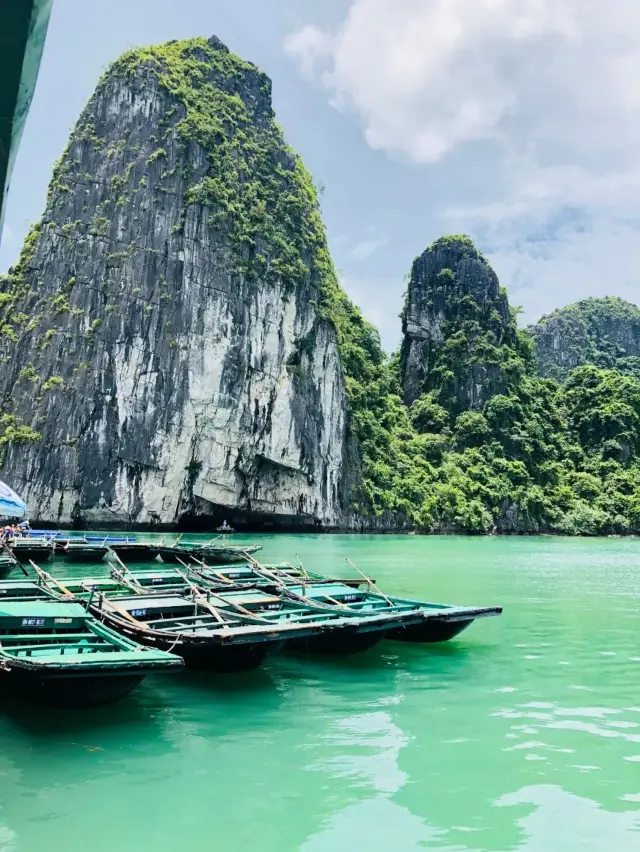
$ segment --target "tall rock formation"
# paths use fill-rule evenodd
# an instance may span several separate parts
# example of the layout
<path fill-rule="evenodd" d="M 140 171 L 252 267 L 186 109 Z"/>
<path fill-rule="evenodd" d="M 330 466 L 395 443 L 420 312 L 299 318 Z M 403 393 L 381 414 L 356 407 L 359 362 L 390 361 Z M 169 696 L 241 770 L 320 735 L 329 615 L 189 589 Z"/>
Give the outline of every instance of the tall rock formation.
<path fill-rule="evenodd" d="M 604 368 L 613 368 L 640 378 L 640 308 L 619 298 L 610 297 L 597 299 L 590 298 L 557 310 L 543 317 L 528 329 L 534 340 L 536 358 L 540 375 L 561 381 L 565 380 L 569 371 L 579 366 L 591 364 Z"/>
<path fill-rule="evenodd" d="M 174 524 L 196 515 L 234 520 L 234 511 L 280 523 L 339 525 L 345 516 L 356 452 L 348 437 L 348 408 L 336 326 L 330 305 L 348 303 L 337 291 L 314 190 L 302 163 L 285 143 L 272 114 L 270 80 L 254 66 L 233 55 L 214 36 L 130 51 L 108 70 L 82 114 L 52 178 L 44 216 L 28 237 L 19 263 L 5 281 L 0 299 L 3 476 L 25 495 L 32 517 L 59 523 L 74 521 L 89 524 Z"/>
<path fill-rule="evenodd" d="M 437 391 L 438 402 L 454 414 L 470 409 L 480 409 L 492 396 L 506 392 L 509 379 L 509 350 L 517 346 L 516 324 L 504 289 L 500 288 L 497 276 L 469 238 L 462 236 L 451 236 L 439 239 L 414 261 L 402 316 L 403 338 L 401 353 L 402 385 L 405 402 L 410 405 L 426 392 Z"/>

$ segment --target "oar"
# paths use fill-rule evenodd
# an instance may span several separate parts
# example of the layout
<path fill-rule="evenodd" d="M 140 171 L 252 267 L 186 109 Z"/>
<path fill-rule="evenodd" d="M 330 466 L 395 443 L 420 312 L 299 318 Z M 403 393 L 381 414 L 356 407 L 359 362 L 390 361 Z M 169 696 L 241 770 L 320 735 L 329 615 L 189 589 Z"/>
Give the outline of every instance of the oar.
<path fill-rule="evenodd" d="M 205 579 L 200 577 L 190 566 L 177 556 L 177 562 L 182 565 L 187 573 L 195 573 L 198 579 Z M 184 578 L 184 576 L 179 569 L 175 569 L 178 574 Z M 187 582 L 191 582 L 188 579 Z"/>
<path fill-rule="evenodd" d="M 143 593 L 146 591 L 143 586 L 133 579 L 128 579 L 126 575 L 122 572 L 115 569 L 112 573 L 113 578 L 132 591 L 137 594 Z"/>
<path fill-rule="evenodd" d="M 40 578 L 43 579 L 46 584 L 52 583 L 60 589 L 66 597 L 74 598 L 75 596 L 70 590 L 59 581 L 47 572 L 36 565 L 33 560 L 29 560 L 32 567 Z"/>
<path fill-rule="evenodd" d="M 130 570 L 121 559 L 117 553 L 113 550 L 111 550 L 112 553 L 116 560 L 124 571 L 125 571 L 125 573 L 131 574 L 132 572 Z"/>
<path fill-rule="evenodd" d="M 146 624 L 135 619 L 128 611 L 116 604 L 111 600 L 106 598 L 103 592 L 98 595 L 101 606 L 105 606 L 118 614 L 141 629 L 145 630 L 149 630 L 149 628 Z"/>
<path fill-rule="evenodd" d="M 190 581 L 186 575 L 176 568 L 176 572 L 183 578 L 190 588 L 194 596 L 194 600 L 207 609 L 215 616 L 219 623 L 224 624 L 226 623 L 216 608 L 207 600 L 200 593 L 197 586 Z"/>
<path fill-rule="evenodd" d="M 274 572 L 251 557 L 245 552 L 243 553 L 245 557 L 249 558 L 253 565 L 255 572 L 274 583 L 281 588 L 285 588 L 286 587 L 282 577 L 279 576 Z"/>
<path fill-rule="evenodd" d="M 304 567 L 298 554 L 296 553 L 295 555 L 298 561 L 300 568 L 302 571 L 306 579 L 310 579 L 308 573 Z"/>
<path fill-rule="evenodd" d="M 2 545 L 3 548 L 11 558 L 14 563 L 18 565 L 25 576 L 27 577 L 29 576 L 27 571 L 7 545 L 5 540 L 3 540 Z"/>
<path fill-rule="evenodd" d="M 270 621 L 264 617 L 252 612 L 239 604 L 229 600 L 220 598 L 222 600 L 236 610 L 253 619 L 264 622 Z M 190 570 L 188 566 L 181 560 L 177 560 L 188 570 Z M 233 585 L 236 585 L 231 581 L 227 581 Z M 180 575 L 179 569 L 176 569 Z M 189 582 L 186 576 L 185 579 Z M 191 588 L 198 588 L 194 586 Z M 208 594 L 210 590 L 207 589 Z"/>
<path fill-rule="evenodd" d="M 204 562 L 196 557 L 192 555 L 189 557 L 201 567 L 205 569 L 216 577 L 222 582 L 229 585 L 235 585 L 235 583 L 230 579 L 226 577 L 220 572 L 209 566 Z M 184 566 L 188 567 L 183 561 L 178 558 L 178 562 Z"/>
<path fill-rule="evenodd" d="M 373 586 L 379 595 L 385 599 L 389 605 L 394 606 L 393 601 L 384 594 L 379 588 L 374 580 L 367 576 L 347 557 L 346 560 L 365 580 L 369 586 Z"/>
<path fill-rule="evenodd" d="M 183 533 L 170 545 L 168 545 L 168 547 L 175 548 L 178 544 L 184 535 L 184 533 Z M 166 533 L 159 544 L 159 546 L 162 546 L 164 541 L 166 537 Z"/>

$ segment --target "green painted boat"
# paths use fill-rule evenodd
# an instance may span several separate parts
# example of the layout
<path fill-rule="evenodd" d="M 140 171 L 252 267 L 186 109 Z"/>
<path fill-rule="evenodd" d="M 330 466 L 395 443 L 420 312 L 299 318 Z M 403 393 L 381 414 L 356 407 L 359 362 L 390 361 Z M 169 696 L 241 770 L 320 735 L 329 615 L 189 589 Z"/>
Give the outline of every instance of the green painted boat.
<path fill-rule="evenodd" d="M 21 579 L 7 580 L 0 582 L 0 605 L 7 601 L 40 600 L 45 600 L 55 598 L 49 590 L 36 580 L 26 578 Z"/>
<path fill-rule="evenodd" d="M 374 646 L 383 639 L 390 629 L 417 626 L 422 620 L 422 610 L 420 606 L 388 608 L 384 611 L 356 613 L 347 606 L 326 606 L 308 597 L 292 593 L 290 589 L 278 584 L 219 591 L 207 591 L 207 599 L 221 611 L 230 611 L 250 614 L 266 622 L 286 620 L 290 623 L 322 623 L 323 629 L 314 633 L 291 637 L 286 641 L 289 649 L 322 654 L 350 654 L 363 651 Z"/>
<path fill-rule="evenodd" d="M 6 578 L 17 564 L 17 560 L 13 553 L 6 547 L 5 547 L 0 550 L 0 579 Z"/>
<path fill-rule="evenodd" d="M 155 556 L 159 556 L 164 563 L 175 563 L 189 559 L 202 560 L 212 565 L 246 562 L 248 558 L 262 549 L 262 544 L 246 545 L 205 545 L 177 544 L 176 545 L 158 546 L 155 550 Z"/>
<path fill-rule="evenodd" d="M 289 639 L 287 647 L 319 653 L 352 653 L 372 647 L 391 629 L 418 625 L 423 619 L 422 605 L 416 603 L 357 614 L 344 604 L 330 605 L 290 592 L 284 583 L 291 581 L 286 574 L 276 580 L 263 574 L 252 575 L 252 584 L 236 584 L 227 580 L 221 584 L 217 571 L 208 576 L 186 569 L 157 569 L 153 571 L 112 571 L 114 585 L 108 589 L 103 580 L 96 588 L 111 599 L 123 595 L 123 587 L 138 595 L 173 593 L 182 597 L 195 589 L 219 611 L 232 613 L 254 623 L 321 624 L 323 629 Z M 84 596 L 92 581 L 83 580 L 81 590 L 77 581 L 64 580 L 64 589 Z M 338 582 L 321 579 L 318 584 L 342 587 Z M 262 584 L 255 584 L 256 576 Z"/>
<path fill-rule="evenodd" d="M 79 543 L 69 541 L 62 549 L 62 554 L 68 561 L 73 562 L 89 563 L 100 562 L 104 559 L 109 552 L 109 547 L 105 544 L 83 542 Z"/>
<path fill-rule="evenodd" d="M 503 609 L 499 606 L 481 607 L 470 607 L 417 601 L 384 595 L 378 591 L 355 589 L 339 582 L 317 583 L 313 582 L 287 586 L 287 593 L 303 599 L 330 606 L 346 606 L 352 611 L 360 615 L 374 612 L 379 613 L 392 610 L 400 612 L 419 607 L 423 617 L 417 622 L 400 625 L 389 630 L 387 638 L 400 641 L 423 643 L 445 642 L 456 636 L 477 619 L 501 615 Z"/>
<path fill-rule="evenodd" d="M 224 607 L 218 606 L 197 590 L 193 588 L 191 597 L 174 594 L 143 594 L 113 597 L 97 594 L 90 602 L 91 611 L 107 625 L 121 634 L 150 647 L 166 650 L 181 656 L 189 667 L 222 672 L 235 672 L 254 668 L 260 665 L 268 653 L 294 637 L 313 636 L 325 630 L 328 619 L 320 617 L 316 619 L 297 622 L 284 617 L 268 619 L 257 617 L 249 613 L 242 613 L 230 605 Z"/>
<path fill-rule="evenodd" d="M 126 696 L 151 672 L 174 670 L 182 666 L 182 660 L 174 655 L 142 646 L 110 629 L 90 615 L 78 602 L 24 600 L 11 602 L 0 600 L 0 683 L 5 682 L 5 693 L 10 690 L 43 703 L 64 706 L 84 706 L 112 703 Z"/>
<path fill-rule="evenodd" d="M 9 546 L 18 561 L 22 564 L 27 564 L 32 560 L 39 562 L 47 562 L 54 556 L 54 544 L 52 539 L 48 540 L 42 538 L 22 537 L 10 540 Z"/>
<path fill-rule="evenodd" d="M 126 541 L 124 542 L 114 542 L 110 544 L 110 549 L 117 555 L 119 559 L 135 562 L 153 561 L 157 555 L 157 546 L 152 542 Z"/>

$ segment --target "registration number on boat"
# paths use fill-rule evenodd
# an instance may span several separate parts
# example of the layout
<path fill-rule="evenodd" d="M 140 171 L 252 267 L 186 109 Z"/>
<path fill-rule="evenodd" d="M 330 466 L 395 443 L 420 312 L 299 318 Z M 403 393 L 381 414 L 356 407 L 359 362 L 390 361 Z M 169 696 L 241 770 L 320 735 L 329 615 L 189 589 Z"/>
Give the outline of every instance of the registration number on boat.
<path fill-rule="evenodd" d="M 146 609 L 135 609 L 131 611 L 131 615 L 134 617 L 138 617 L 145 616 L 147 613 Z"/>
<path fill-rule="evenodd" d="M 41 627 L 45 625 L 45 618 L 23 618 L 20 626 L 27 627 Z"/>

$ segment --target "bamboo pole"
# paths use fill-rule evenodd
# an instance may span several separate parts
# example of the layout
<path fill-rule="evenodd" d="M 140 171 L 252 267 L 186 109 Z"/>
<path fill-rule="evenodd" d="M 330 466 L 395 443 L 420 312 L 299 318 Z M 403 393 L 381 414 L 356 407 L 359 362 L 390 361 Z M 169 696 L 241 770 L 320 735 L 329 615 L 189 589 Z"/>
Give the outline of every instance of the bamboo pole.
<path fill-rule="evenodd" d="M 304 567 L 299 555 L 296 553 L 295 555 L 298 561 L 300 568 L 302 571 L 306 579 L 310 579 L 308 573 Z"/>
<path fill-rule="evenodd" d="M 235 585 L 233 581 L 211 567 L 201 560 L 191 554 L 189 557 L 197 563 L 200 566 L 210 572 L 217 577 L 220 581 L 229 585 Z M 190 568 L 183 561 L 178 558 L 178 562 L 186 568 Z"/>
<path fill-rule="evenodd" d="M 7 554 L 13 561 L 13 563 L 18 565 L 25 576 L 28 577 L 28 573 L 24 567 L 19 561 L 16 556 L 7 545 L 6 540 L 2 540 L 2 546 L 3 550 L 5 550 Z"/>
<path fill-rule="evenodd" d="M 115 569 L 112 573 L 113 578 L 132 591 L 137 594 L 145 591 L 144 587 L 143 587 L 138 583 L 128 579 L 125 574 Z"/>
<path fill-rule="evenodd" d="M 116 604 L 105 596 L 104 593 L 99 593 L 99 599 L 101 607 L 105 606 L 118 614 L 141 629 L 145 630 L 149 630 L 149 628 L 146 624 L 135 619 L 128 611 Z"/>
<path fill-rule="evenodd" d="M 346 558 L 347 563 L 351 565 L 366 581 L 369 587 L 373 586 L 377 593 L 386 600 L 389 605 L 394 606 L 393 601 L 382 592 L 379 588 L 374 580 L 367 576 L 348 558 Z"/>
<path fill-rule="evenodd" d="M 71 591 L 59 581 L 47 572 L 39 567 L 33 560 L 29 560 L 30 564 L 37 574 L 47 584 L 52 583 L 60 589 L 66 597 L 75 598 L 75 597 Z"/>
<path fill-rule="evenodd" d="M 262 622 L 268 622 L 269 620 L 264 617 L 252 612 L 239 604 L 229 600 L 223 599 L 230 606 L 245 615 Z M 189 567 L 181 560 L 178 560 L 188 571 Z M 234 585 L 232 581 L 227 581 L 225 577 L 224 580 Z M 211 590 L 207 590 L 208 593 Z"/>
<path fill-rule="evenodd" d="M 196 602 L 208 609 L 221 624 L 225 624 L 226 623 L 216 608 L 200 594 L 198 587 L 190 581 L 186 575 L 176 568 L 177 573 L 184 579 L 190 588 Z"/>

